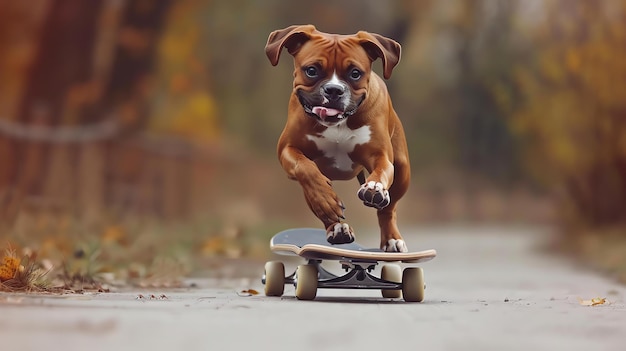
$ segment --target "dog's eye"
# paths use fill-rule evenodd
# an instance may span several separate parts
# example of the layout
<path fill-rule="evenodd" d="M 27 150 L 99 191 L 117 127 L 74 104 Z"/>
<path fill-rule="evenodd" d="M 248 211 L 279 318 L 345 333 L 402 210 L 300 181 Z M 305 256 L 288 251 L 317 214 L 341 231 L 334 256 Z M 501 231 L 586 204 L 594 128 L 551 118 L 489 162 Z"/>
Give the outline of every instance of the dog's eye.
<path fill-rule="evenodd" d="M 359 70 L 355 68 L 350 72 L 349 76 L 352 80 L 356 80 L 355 81 L 360 79 L 362 75 L 362 72 Z"/>
<path fill-rule="evenodd" d="M 318 71 L 316 67 L 314 66 L 309 66 L 304 69 L 306 75 L 310 78 L 316 78 L 318 75 Z"/>

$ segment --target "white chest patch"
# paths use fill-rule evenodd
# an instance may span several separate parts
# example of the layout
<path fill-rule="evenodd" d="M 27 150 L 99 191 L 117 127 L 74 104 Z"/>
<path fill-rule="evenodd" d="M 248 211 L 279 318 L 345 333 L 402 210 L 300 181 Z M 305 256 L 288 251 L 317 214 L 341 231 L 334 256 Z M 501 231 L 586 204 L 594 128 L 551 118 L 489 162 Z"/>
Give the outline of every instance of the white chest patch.
<path fill-rule="evenodd" d="M 341 124 L 329 127 L 324 131 L 316 136 L 312 135 L 306 135 L 307 139 L 312 141 L 316 144 L 317 148 L 323 152 L 324 156 L 334 160 L 334 167 L 339 170 L 344 171 L 351 171 L 353 163 L 348 154 L 353 151 L 356 145 L 364 144 L 370 141 L 371 132 L 370 127 L 366 125 L 354 130 L 347 127 L 347 123 L 341 123 Z"/>

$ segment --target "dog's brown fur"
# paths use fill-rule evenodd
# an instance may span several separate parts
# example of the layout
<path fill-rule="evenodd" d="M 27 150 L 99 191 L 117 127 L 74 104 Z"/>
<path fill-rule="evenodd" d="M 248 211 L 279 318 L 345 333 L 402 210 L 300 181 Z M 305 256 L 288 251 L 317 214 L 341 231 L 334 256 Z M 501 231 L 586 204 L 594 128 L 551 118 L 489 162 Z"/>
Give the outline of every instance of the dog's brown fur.
<path fill-rule="evenodd" d="M 400 45 L 391 39 L 361 31 L 354 35 L 339 35 L 320 32 L 312 25 L 290 27 L 272 32 L 266 46 L 266 53 L 272 65 L 277 65 L 283 47 L 293 56 L 295 65 L 293 87 L 288 107 L 288 118 L 277 147 L 280 161 L 289 178 L 299 181 L 309 208 L 322 221 L 327 231 L 328 241 L 332 243 L 342 243 L 354 241 L 353 229 L 344 222 L 344 206 L 332 188 L 331 181 L 352 179 L 365 170 L 369 175 L 357 193 L 365 205 L 377 208 L 381 239 L 380 246 L 387 251 L 408 251 L 396 224 L 396 204 L 406 192 L 410 182 L 410 169 L 407 146 L 402 125 L 394 109 L 384 81 L 371 68 L 373 60 L 382 59 L 384 78 L 390 78 L 394 67 L 400 60 Z M 346 151 L 350 165 L 346 167 L 346 157 L 342 157 L 343 167 L 338 166 L 341 151 Z M 359 139 L 368 141 L 355 144 Z M 338 112 L 343 112 L 335 116 L 327 116 Z M 327 148 L 322 151 L 320 144 Z"/>

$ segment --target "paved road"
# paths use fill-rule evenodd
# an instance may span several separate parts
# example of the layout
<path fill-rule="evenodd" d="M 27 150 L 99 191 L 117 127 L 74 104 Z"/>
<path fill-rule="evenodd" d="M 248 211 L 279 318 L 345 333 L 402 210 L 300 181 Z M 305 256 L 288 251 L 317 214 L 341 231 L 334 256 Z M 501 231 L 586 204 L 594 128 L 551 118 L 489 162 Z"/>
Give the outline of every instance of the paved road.
<path fill-rule="evenodd" d="M 176 291 L 146 290 L 87 295 L 43 296 L 0 294 L 0 350 L 109 350 L 353 350 L 410 349 L 443 350 L 624 350 L 626 339 L 626 287 L 573 267 L 565 261 L 537 253 L 536 246 L 547 233 L 528 229 L 497 229 L 465 230 L 448 228 L 415 231 L 408 241 L 411 248 L 438 248 L 439 257 L 423 265 L 427 286 L 425 302 L 416 304 L 381 299 L 376 291 L 352 291 L 320 290 L 316 301 L 298 301 L 293 297 L 294 289 L 289 286 L 281 299 L 261 296 L 240 296 L 240 290 L 251 288 L 263 291 L 258 279 L 196 280 L 197 288 Z M 578 298 L 605 297 L 612 303 L 594 307 L 580 306 Z M 149 299 L 149 294 L 166 295 L 167 299 Z M 140 293 L 148 299 L 136 299 Z"/>

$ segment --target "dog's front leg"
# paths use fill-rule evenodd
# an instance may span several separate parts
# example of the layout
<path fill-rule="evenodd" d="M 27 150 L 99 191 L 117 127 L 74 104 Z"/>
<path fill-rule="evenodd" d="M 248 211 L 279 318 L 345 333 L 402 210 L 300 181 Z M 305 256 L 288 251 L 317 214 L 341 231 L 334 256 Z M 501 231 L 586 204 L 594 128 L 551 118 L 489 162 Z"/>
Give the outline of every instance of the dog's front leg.
<path fill-rule="evenodd" d="M 346 243 L 354 241 L 354 233 L 351 227 L 346 223 L 341 222 L 345 219 L 343 212 L 345 207 L 332 188 L 331 180 L 322 174 L 316 164 L 308 158 L 298 149 L 290 146 L 285 146 L 280 153 L 280 161 L 289 178 L 298 181 L 302 187 L 307 204 L 311 210 L 322 222 L 327 232 L 327 240 L 332 244 Z"/>
<path fill-rule="evenodd" d="M 371 169 L 371 173 L 364 183 L 358 191 L 358 197 L 363 201 L 366 206 L 373 207 L 379 210 L 384 208 L 390 204 L 391 200 L 388 190 L 393 182 L 394 174 L 394 166 L 385 155 L 380 155 L 374 159 L 373 166 Z"/>

